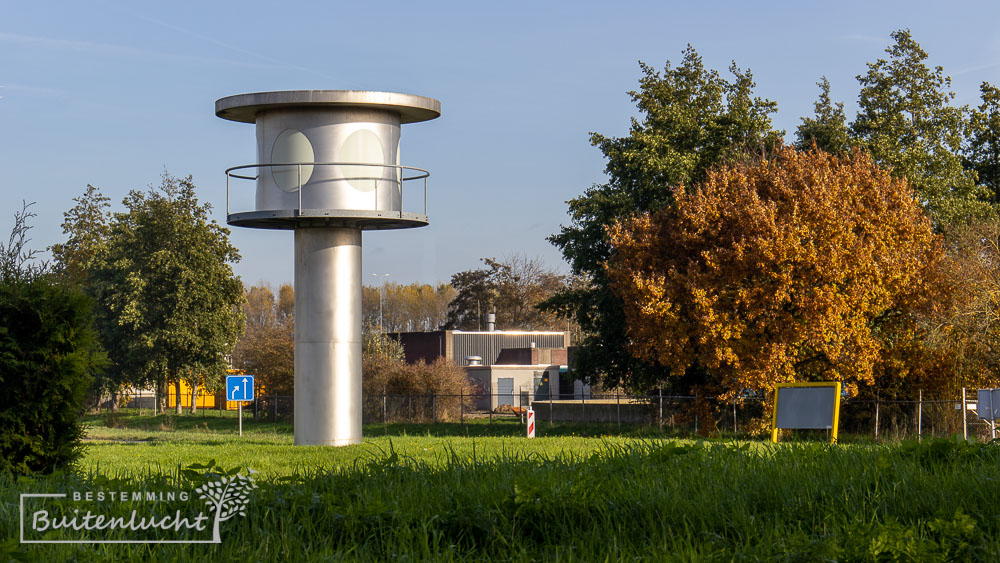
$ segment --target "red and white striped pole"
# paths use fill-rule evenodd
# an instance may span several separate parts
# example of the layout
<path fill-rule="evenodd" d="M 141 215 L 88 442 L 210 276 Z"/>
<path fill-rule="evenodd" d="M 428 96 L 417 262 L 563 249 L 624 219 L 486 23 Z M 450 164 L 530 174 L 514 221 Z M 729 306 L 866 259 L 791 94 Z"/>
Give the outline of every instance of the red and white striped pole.
<path fill-rule="evenodd" d="M 529 407 L 527 411 L 527 438 L 535 438 L 535 413 L 533 408 Z"/>

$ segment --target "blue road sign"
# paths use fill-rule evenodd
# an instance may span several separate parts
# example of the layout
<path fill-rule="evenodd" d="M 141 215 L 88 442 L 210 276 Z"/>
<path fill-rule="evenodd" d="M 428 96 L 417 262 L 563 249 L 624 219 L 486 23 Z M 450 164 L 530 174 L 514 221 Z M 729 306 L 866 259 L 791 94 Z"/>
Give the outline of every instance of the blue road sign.
<path fill-rule="evenodd" d="M 229 375 L 226 379 L 226 399 L 230 401 L 250 401 L 254 400 L 254 375 Z"/>

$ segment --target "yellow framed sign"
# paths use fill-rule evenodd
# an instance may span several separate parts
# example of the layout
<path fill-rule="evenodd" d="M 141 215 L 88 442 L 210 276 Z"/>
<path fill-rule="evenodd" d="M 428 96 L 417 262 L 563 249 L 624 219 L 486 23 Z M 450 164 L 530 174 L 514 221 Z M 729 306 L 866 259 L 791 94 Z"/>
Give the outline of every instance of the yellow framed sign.
<path fill-rule="evenodd" d="M 775 390 L 772 418 L 772 432 L 771 441 L 777 443 L 778 429 L 826 429 L 831 431 L 831 443 L 837 443 L 841 386 L 841 382 L 815 382 L 813 383 L 783 383 L 778 385 Z"/>

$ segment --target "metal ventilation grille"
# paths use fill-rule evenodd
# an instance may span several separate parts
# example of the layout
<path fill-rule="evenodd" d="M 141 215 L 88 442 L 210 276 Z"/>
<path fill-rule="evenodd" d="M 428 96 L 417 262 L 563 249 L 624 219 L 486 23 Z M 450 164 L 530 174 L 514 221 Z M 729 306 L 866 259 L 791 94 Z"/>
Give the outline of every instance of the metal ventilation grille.
<path fill-rule="evenodd" d="M 463 333 L 455 332 L 453 336 L 453 349 L 450 357 L 457 365 L 464 366 L 469 365 L 465 358 L 469 356 L 482 356 L 482 365 L 489 366 L 494 364 L 502 349 L 517 348 L 530 348 L 533 341 L 537 348 L 565 348 L 564 333 L 513 333 L 509 334 L 501 332 L 491 333 Z"/>

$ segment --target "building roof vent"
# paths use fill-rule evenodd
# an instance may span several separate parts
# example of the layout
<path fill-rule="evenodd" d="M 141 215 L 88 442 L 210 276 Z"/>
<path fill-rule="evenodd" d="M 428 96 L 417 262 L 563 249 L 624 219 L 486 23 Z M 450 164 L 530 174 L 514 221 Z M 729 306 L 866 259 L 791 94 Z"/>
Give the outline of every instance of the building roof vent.
<path fill-rule="evenodd" d="M 483 366 L 483 360 L 481 356 L 477 356 L 473 355 L 474 356 L 466 356 L 465 359 L 467 366 Z"/>

